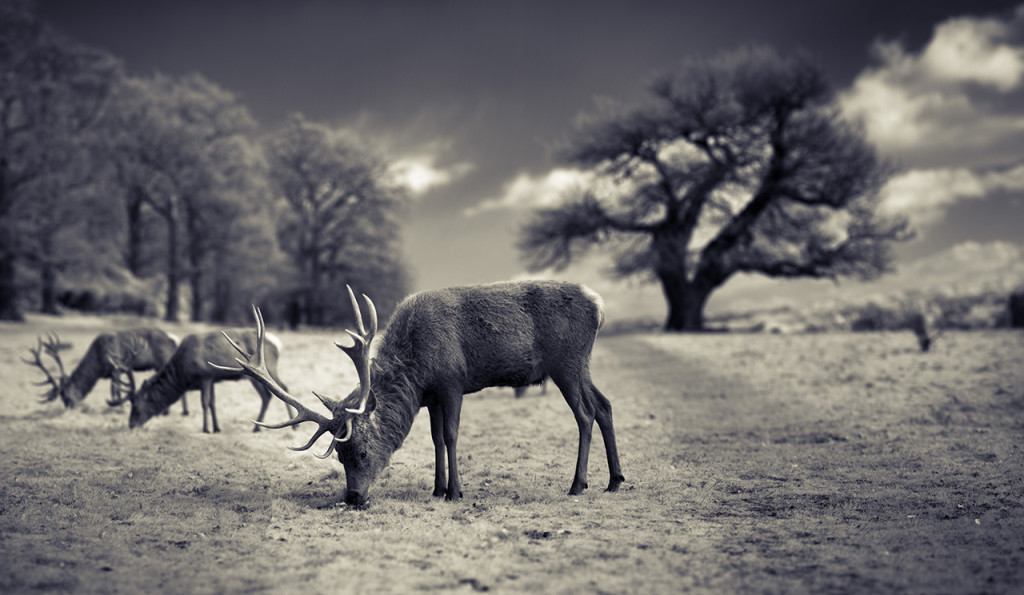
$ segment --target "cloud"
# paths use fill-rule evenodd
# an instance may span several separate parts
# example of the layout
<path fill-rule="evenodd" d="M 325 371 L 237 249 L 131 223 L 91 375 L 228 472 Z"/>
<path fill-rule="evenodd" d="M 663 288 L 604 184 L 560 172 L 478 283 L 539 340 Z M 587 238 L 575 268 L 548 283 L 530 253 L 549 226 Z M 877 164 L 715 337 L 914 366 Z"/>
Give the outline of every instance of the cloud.
<path fill-rule="evenodd" d="M 919 53 L 910 52 L 898 42 L 877 42 L 873 49 L 881 64 L 863 71 L 840 99 L 846 115 L 863 122 L 868 136 L 883 153 L 911 166 L 936 167 L 955 165 L 989 165 L 1004 164 L 1024 158 L 1024 146 L 1018 141 L 1024 129 L 1024 48 L 1018 41 L 1024 28 L 1024 10 L 1022 6 L 1009 19 L 970 17 L 953 18 L 937 25 L 929 42 Z"/>
<path fill-rule="evenodd" d="M 1004 241 L 982 242 L 969 241 L 958 244 L 947 250 L 911 263 L 905 267 L 900 276 L 916 285 L 922 283 L 928 286 L 977 282 L 988 282 L 1003 278 L 1011 281 L 1024 279 L 1024 249 L 1019 245 Z"/>
<path fill-rule="evenodd" d="M 557 205 L 567 193 L 590 185 L 593 179 L 593 173 L 570 168 L 555 168 L 538 177 L 522 172 L 503 186 L 500 196 L 488 199 L 463 211 L 464 216 L 473 216 L 489 211 L 507 209 L 524 209 Z"/>
<path fill-rule="evenodd" d="M 920 232 L 942 220 L 947 210 L 959 202 L 970 200 L 982 200 L 996 192 L 1007 191 L 1024 191 L 1024 164 L 1013 168 L 985 171 L 975 171 L 965 168 L 931 169 L 912 170 L 892 178 L 882 191 L 882 208 L 891 213 L 906 215 L 916 230 Z"/>
<path fill-rule="evenodd" d="M 449 166 L 441 167 L 436 164 L 438 157 L 432 154 L 424 154 L 399 158 L 394 161 L 391 167 L 391 171 L 400 185 L 406 187 L 413 196 L 419 196 L 437 187 L 447 185 L 462 178 L 474 169 L 473 164 L 466 162 L 458 163 Z"/>

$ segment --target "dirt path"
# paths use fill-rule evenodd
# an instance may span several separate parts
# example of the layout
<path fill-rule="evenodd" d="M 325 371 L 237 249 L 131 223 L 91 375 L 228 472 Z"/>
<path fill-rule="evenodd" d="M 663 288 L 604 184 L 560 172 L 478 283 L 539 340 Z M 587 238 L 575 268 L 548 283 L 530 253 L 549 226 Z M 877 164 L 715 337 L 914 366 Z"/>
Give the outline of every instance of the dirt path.
<path fill-rule="evenodd" d="M 100 385 L 88 411 L 62 413 L 57 405 L 33 402 L 33 371 L 17 361 L 43 326 L 0 328 L 0 589 L 4 592 L 301 592 L 447 590 L 465 592 L 873 592 L 1012 593 L 1024 586 L 1024 380 L 1024 338 L 1012 333 L 948 334 L 927 358 L 913 351 L 910 335 L 739 335 L 602 337 L 592 364 L 595 381 L 612 401 L 626 482 L 618 494 L 601 493 L 608 476 L 598 430 L 590 460 L 590 489 L 579 497 L 566 496 L 575 463 L 576 425 L 556 389 L 515 400 L 510 390 L 490 390 L 465 399 L 459 448 L 465 500 L 455 505 L 430 498 L 433 458 L 426 415 L 422 415 L 361 511 L 339 505 L 344 479 L 340 464 L 284 448 L 304 442 L 309 430 L 251 433 L 257 399 L 244 382 L 217 389 L 222 435 L 203 435 L 196 396 L 191 396 L 192 415 L 156 418 L 140 431 L 128 432 L 125 411 L 107 411 Z M 299 395 L 316 389 L 343 395 L 355 382 L 327 334 L 283 333 L 282 376 Z M 87 321 L 49 321 L 82 351 L 97 329 Z M 274 406 L 270 418 L 280 419 L 284 408 Z"/>

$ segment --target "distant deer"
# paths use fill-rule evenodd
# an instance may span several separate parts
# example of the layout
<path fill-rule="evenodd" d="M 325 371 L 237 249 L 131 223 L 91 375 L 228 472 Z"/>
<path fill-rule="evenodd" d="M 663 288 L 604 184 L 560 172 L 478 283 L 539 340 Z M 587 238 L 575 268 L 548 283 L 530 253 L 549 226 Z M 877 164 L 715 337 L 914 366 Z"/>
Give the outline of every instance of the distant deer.
<path fill-rule="evenodd" d="M 265 326 L 259 309 L 254 307 L 257 329 L 255 351 L 247 344 L 232 343 L 244 359 L 236 358 L 243 368 L 234 368 L 263 382 L 275 395 L 298 410 L 296 417 L 268 428 L 283 428 L 310 421 L 320 426 L 305 445 L 294 450 L 307 450 L 325 432 L 333 436 L 330 446 L 320 458 L 327 458 L 335 448 L 346 472 L 346 503 L 359 506 L 366 501 L 370 486 L 408 434 L 419 408 L 427 407 L 435 453 L 435 479 L 433 495 L 457 502 L 462 495 L 457 463 L 456 446 L 463 395 L 492 386 L 520 386 L 535 383 L 547 374 L 557 385 L 575 416 L 580 436 L 575 474 L 569 494 L 580 494 L 587 485 L 587 465 L 595 417 L 603 437 L 611 477 L 606 491 L 616 492 L 623 480 L 616 447 L 611 405 L 590 380 L 589 363 L 592 347 L 604 317 L 601 297 L 583 285 L 551 281 L 526 281 L 425 291 L 406 298 L 398 306 L 372 360 L 369 349 L 377 330 L 377 313 L 371 300 L 364 295 L 371 327 L 367 330 L 353 291 L 348 288 L 359 332 L 347 331 L 356 342 L 351 346 L 336 345 L 354 361 L 360 386 L 341 401 L 316 395 L 332 414 L 328 418 L 303 406 L 269 375 L 264 354 Z"/>
<path fill-rule="evenodd" d="M 909 316 L 908 325 L 918 341 L 921 352 L 928 352 L 933 344 L 943 334 L 943 328 L 932 333 L 931 325 L 923 312 L 914 312 Z"/>
<path fill-rule="evenodd" d="M 214 383 L 246 378 L 240 372 L 226 371 L 222 365 L 233 362 L 234 354 L 231 346 L 218 331 L 201 334 L 189 335 L 183 340 L 165 365 L 136 391 L 133 380 L 120 382 L 126 389 L 119 402 L 131 401 L 129 428 L 140 427 L 153 416 L 161 413 L 189 390 L 200 390 L 203 410 L 203 433 L 220 432 L 215 409 Z M 276 372 L 278 355 L 281 343 L 276 336 L 268 334 L 266 338 L 271 344 L 266 360 L 268 375 L 281 384 Z M 250 380 L 263 401 L 256 421 L 262 423 L 272 396 L 260 382 Z M 251 349 L 256 345 L 256 333 L 252 331 L 239 331 L 239 340 Z M 253 430 L 259 432 L 259 424 Z M 293 413 L 289 407 L 289 417 Z"/>
<path fill-rule="evenodd" d="M 52 387 L 42 396 L 45 403 L 60 398 L 66 408 L 74 408 L 88 395 L 99 379 L 111 378 L 111 401 L 120 400 L 119 392 L 121 385 L 117 380 L 114 361 L 119 362 L 121 373 L 157 369 L 163 366 L 171 357 L 177 346 L 177 338 L 159 329 L 153 328 L 137 328 L 112 333 L 104 333 L 95 338 L 71 374 L 67 376 L 59 352 L 72 348 L 70 344 L 61 342 L 57 333 L 50 334 L 45 341 L 39 336 L 37 347 L 28 349 L 34 358 L 24 362 L 39 367 L 47 378 L 36 385 Z M 58 368 L 59 378 L 54 378 L 43 364 L 42 356 L 44 352 L 54 360 Z M 182 405 L 184 415 L 188 415 L 187 404 L 183 398 Z"/>
<path fill-rule="evenodd" d="M 1010 328 L 1024 328 L 1024 291 L 1018 291 L 1010 294 L 1007 305 L 1008 309 Z"/>

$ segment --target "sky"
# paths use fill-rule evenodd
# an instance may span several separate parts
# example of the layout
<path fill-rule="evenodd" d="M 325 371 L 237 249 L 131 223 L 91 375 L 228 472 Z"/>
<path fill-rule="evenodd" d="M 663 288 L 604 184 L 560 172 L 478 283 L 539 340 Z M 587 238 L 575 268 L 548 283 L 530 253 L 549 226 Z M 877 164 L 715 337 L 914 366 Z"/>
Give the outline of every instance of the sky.
<path fill-rule="evenodd" d="M 918 237 L 896 248 L 898 273 L 874 283 L 772 280 L 754 276 L 735 278 L 712 296 L 708 313 L 765 304 L 785 304 L 951 283 L 959 279 L 1024 281 L 1024 10 L 1011 2 L 870 0 L 856 2 L 691 0 L 401 1 L 36 0 L 42 19 L 74 39 L 119 55 L 131 75 L 200 73 L 238 96 L 266 130 L 273 130 L 291 113 L 360 132 L 388 156 L 413 196 L 403 232 L 415 290 L 516 278 L 527 274 L 514 247 L 517 231 L 532 207 L 555 201 L 584 174 L 557 162 L 552 155 L 572 131 L 575 119 L 605 99 L 628 102 L 642 98 L 651 79 L 691 58 L 709 57 L 744 46 L 771 45 L 783 52 L 808 51 L 818 59 L 838 91 L 844 115 L 862 121 L 869 140 L 901 169 L 883 191 L 883 208 L 908 215 Z M 666 308 L 658 286 L 608 281 L 600 270 L 607 264 L 598 256 L 552 276 L 584 281 L 606 296 L 610 318 L 662 317 Z"/>

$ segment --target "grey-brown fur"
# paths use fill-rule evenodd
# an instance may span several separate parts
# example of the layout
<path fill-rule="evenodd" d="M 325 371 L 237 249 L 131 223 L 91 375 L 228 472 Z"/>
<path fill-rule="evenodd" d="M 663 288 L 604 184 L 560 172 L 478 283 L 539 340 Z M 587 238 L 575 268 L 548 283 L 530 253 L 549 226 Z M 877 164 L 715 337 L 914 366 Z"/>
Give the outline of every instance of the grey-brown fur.
<path fill-rule="evenodd" d="M 169 360 L 155 375 L 148 379 L 131 398 L 131 409 L 129 424 L 131 428 L 140 427 L 151 417 L 161 413 L 190 390 L 200 390 L 203 409 L 203 432 L 220 432 L 215 409 L 214 382 L 245 379 L 242 373 L 225 371 L 211 366 L 209 362 L 226 366 L 235 363 L 236 354 L 219 331 L 187 336 L 177 348 Z M 262 401 L 257 421 L 263 421 L 270 399 L 270 394 L 260 382 L 251 381 Z M 249 330 L 233 331 L 233 337 L 248 349 L 255 349 L 256 332 Z M 268 369 L 278 382 L 277 373 L 278 347 L 272 341 L 266 349 Z"/>
<path fill-rule="evenodd" d="M 127 368 L 136 371 L 159 369 L 171 358 L 177 346 L 175 340 L 164 331 L 154 328 L 137 328 L 112 333 L 99 334 L 90 345 L 85 354 L 68 377 L 62 382 L 59 390 L 49 398 L 59 397 L 66 407 L 72 408 L 78 405 L 92 390 L 99 379 L 108 379 L 112 377 L 113 367 L 110 360 L 115 358 Z M 184 413 L 188 408 L 183 404 Z"/>
<path fill-rule="evenodd" d="M 434 495 L 456 501 L 462 496 L 457 464 L 457 440 L 463 395 L 493 386 L 519 386 L 538 383 L 547 376 L 558 386 L 578 422 L 579 446 L 575 476 L 569 494 L 579 494 L 587 485 L 587 465 L 593 424 L 596 420 L 602 432 L 610 471 L 609 491 L 616 491 L 623 480 L 616 447 L 610 403 L 592 383 L 588 369 L 592 346 L 603 319 L 603 305 L 598 295 L 581 285 L 554 281 L 525 281 L 432 290 L 412 295 L 398 305 L 380 342 L 371 366 L 370 394 L 365 413 L 351 413 L 361 399 L 358 387 L 335 408 L 332 419 L 321 424 L 337 436 L 351 420 L 351 430 L 346 441 L 337 443 L 338 457 L 346 470 L 346 502 L 357 506 L 365 501 L 370 486 L 408 434 L 418 409 L 427 407 L 435 450 Z M 258 358 L 246 347 L 249 370 L 257 370 Z"/>

